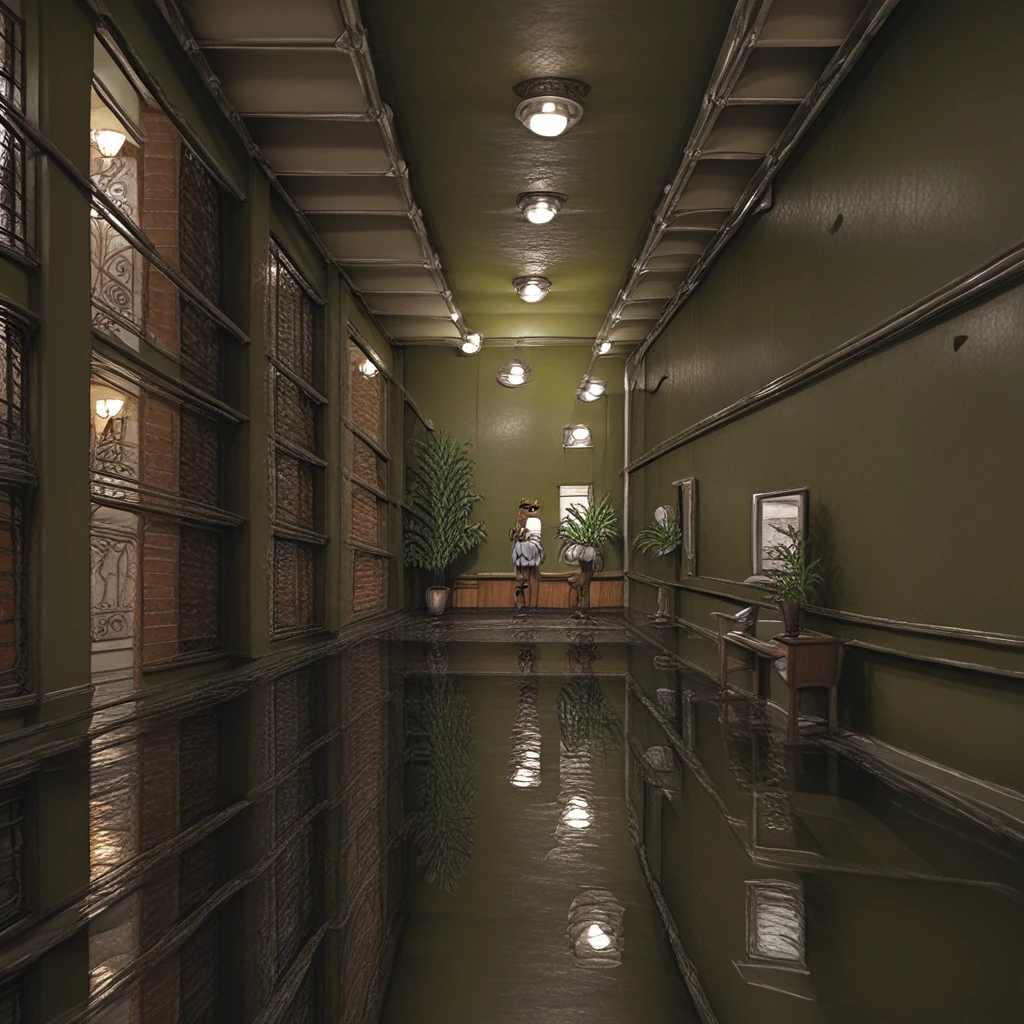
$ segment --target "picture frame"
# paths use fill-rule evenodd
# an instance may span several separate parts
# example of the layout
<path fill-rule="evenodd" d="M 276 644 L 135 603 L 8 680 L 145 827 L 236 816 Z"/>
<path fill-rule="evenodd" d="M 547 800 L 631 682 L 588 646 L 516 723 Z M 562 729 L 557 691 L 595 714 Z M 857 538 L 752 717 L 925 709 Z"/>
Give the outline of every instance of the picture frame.
<path fill-rule="evenodd" d="M 808 526 L 809 488 L 794 489 L 755 493 L 752 500 L 752 558 L 753 576 L 765 576 L 768 571 L 779 566 L 770 556 L 771 550 L 777 546 L 783 538 L 781 531 L 787 525 L 795 526 L 800 533 L 806 537 Z"/>
<path fill-rule="evenodd" d="M 681 546 L 682 568 L 685 576 L 697 576 L 697 531 L 698 527 L 697 480 L 694 476 L 675 481 L 673 485 L 679 489 L 679 517 L 682 539 Z"/>

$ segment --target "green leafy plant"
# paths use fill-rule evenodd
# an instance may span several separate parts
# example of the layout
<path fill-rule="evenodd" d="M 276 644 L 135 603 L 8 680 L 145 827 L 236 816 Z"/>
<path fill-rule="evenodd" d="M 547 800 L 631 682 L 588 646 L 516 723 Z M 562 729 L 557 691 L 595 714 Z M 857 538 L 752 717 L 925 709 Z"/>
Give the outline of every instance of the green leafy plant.
<path fill-rule="evenodd" d="M 406 564 L 432 572 L 435 585 L 443 585 L 445 572 L 462 556 L 486 539 L 486 525 L 482 522 L 471 522 L 472 506 L 482 498 L 473 491 L 473 461 L 468 454 L 469 442 L 460 443 L 442 431 L 431 433 L 427 441 L 413 441 L 416 459 L 407 493 L 407 511 L 404 543 Z"/>
<path fill-rule="evenodd" d="M 670 553 L 682 544 L 682 533 L 681 524 L 677 512 L 668 506 L 664 521 L 659 520 L 656 515 L 653 522 L 647 527 L 636 534 L 633 544 L 634 549 L 644 553 L 653 554 L 656 558 Z"/>
<path fill-rule="evenodd" d="M 810 558 L 806 538 L 802 532 L 792 526 L 785 526 L 781 531 L 787 540 L 772 547 L 768 553 L 771 560 L 781 563 L 778 567 L 769 569 L 766 574 L 770 579 L 770 596 L 776 602 L 795 602 L 802 605 L 810 604 L 824 579 L 820 558 Z"/>
<path fill-rule="evenodd" d="M 418 864 L 424 868 L 427 881 L 452 894 L 471 863 L 473 853 L 475 771 L 471 708 L 461 686 L 447 675 L 436 674 L 411 698 L 409 709 L 415 732 L 409 760 L 421 770 L 416 790 L 420 807 L 405 820 L 404 832 L 419 848 Z"/>
<path fill-rule="evenodd" d="M 580 561 L 580 555 L 586 553 L 586 549 L 591 549 L 600 561 L 605 545 L 619 537 L 617 513 L 610 496 L 604 495 L 587 506 L 573 505 L 569 507 L 565 518 L 556 529 L 555 534 L 562 542 L 559 558 L 571 563 Z"/>

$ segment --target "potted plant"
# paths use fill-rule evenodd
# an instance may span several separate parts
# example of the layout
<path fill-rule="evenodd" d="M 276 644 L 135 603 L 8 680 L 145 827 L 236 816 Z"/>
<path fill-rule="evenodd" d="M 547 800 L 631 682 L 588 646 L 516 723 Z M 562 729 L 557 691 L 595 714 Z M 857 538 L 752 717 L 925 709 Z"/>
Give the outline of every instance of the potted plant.
<path fill-rule="evenodd" d="M 786 540 L 769 549 L 769 558 L 777 564 L 766 571 L 770 581 L 770 597 L 779 607 L 787 636 L 797 636 L 800 631 L 801 606 L 812 603 L 815 592 L 823 581 L 823 576 L 820 559 L 810 559 L 806 538 L 800 530 L 790 525 L 780 529 Z"/>
<path fill-rule="evenodd" d="M 580 572 L 569 581 L 570 585 L 578 594 L 577 607 L 589 608 L 589 586 L 594 573 L 602 568 L 604 559 L 604 547 L 619 536 L 616 511 L 609 496 L 605 495 L 588 506 L 571 505 L 565 518 L 556 529 L 556 535 L 562 542 L 559 558 L 568 564 L 579 565 Z"/>
<path fill-rule="evenodd" d="M 682 531 L 680 519 L 676 511 L 668 505 L 658 507 L 655 511 L 653 523 L 637 533 L 633 543 L 634 550 L 660 557 L 667 555 L 679 548 L 682 542 Z M 654 620 L 655 624 L 665 625 L 671 621 L 671 614 L 669 609 L 670 599 L 668 587 L 664 585 L 658 585 L 658 605 Z"/>
<path fill-rule="evenodd" d="M 446 573 L 456 561 L 486 539 L 486 528 L 483 522 L 471 522 L 472 507 L 481 497 L 472 489 L 474 461 L 468 455 L 469 442 L 460 443 L 441 430 L 430 434 L 426 441 L 413 440 L 416 461 L 407 490 L 407 511 L 404 539 L 406 565 L 430 571 L 434 580 L 426 595 L 428 608 L 433 615 L 442 615 L 448 603 L 450 588 L 446 583 Z"/>

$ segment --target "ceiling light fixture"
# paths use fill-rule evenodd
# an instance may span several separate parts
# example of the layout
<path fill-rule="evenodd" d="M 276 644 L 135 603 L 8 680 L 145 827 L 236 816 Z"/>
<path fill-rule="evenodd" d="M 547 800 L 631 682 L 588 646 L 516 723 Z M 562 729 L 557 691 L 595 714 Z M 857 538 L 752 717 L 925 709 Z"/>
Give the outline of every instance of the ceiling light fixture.
<path fill-rule="evenodd" d="M 592 437 L 590 428 L 583 424 L 566 425 L 563 429 L 563 448 L 588 448 L 592 447 Z"/>
<path fill-rule="evenodd" d="M 518 356 L 519 348 L 521 344 L 521 339 L 516 345 L 513 354 L 513 358 L 508 365 L 500 367 L 496 374 L 496 378 L 501 385 L 510 388 L 518 387 L 528 382 L 532 373 L 531 367 L 523 363 Z"/>
<path fill-rule="evenodd" d="M 568 198 L 565 194 L 551 192 L 523 192 L 517 198 L 517 206 L 525 218 L 532 224 L 541 225 L 548 223 L 554 218 Z"/>
<path fill-rule="evenodd" d="M 521 101 L 515 109 L 515 117 L 535 134 L 545 137 L 558 137 L 578 122 L 583 115 L 582 101 L 590 90 L 589 85 L 576 79 L 552 77 L 539 77 L 520 82 L 512 88 Z"/>
<path fill-rule="evenodd" d="M 124 133 L 109 129 L 91 130 L 90 135 L 91 140 L 103 157 L 110 158 L 117 156 L 128 138 Z"/>
<path fill-rule="evenodd" d="M 594 402 L 601 398 L 605 393 L 607 385 L 606 381 L 588 377 L 585 377 L 582 382 L 577 392 L 577 398 L 582 401 L 589 403 Z"/>
<path fill-rule="evenodd" d="M 468 355 L 473 355 L 480 351 L 482 344 L 482 338 L 480 334 L 475 332 L 469 332 L 461 346 L 462 352 Z"/>
<path fill-rule="evenodd" d="M 549 294 L 552 285 L 550 280 L 542 276 L 522 276 L 513 280 L 513 287 L 522 300 L 529 303 L 539 302 Z"/>
<path fill-rule="evenodd" d="M 595 351 L 598 356 L 606 355 L 612 349 L 612 343 L 608 340 L 603 340 L 595 343 Z"/>
<path fill-rule="evenodd" d="M 366 378 L 374 377 L 378 372 L 378 368 L 374 362 L 370 359 L 366 357 L 359 365 L 359 370 Z"/>

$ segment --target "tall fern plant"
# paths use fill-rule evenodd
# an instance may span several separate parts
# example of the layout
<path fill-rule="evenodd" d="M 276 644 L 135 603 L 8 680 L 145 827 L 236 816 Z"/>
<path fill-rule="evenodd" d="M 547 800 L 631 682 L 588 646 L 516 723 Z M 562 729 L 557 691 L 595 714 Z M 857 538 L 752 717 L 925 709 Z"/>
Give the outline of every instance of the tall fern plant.
<path fill-rule="evenodd" d="M 482 497 L 473 491 L 473 461 L 468 454 L 469 442 L 460 443 L 447 433 L 437 431 L 430 434 L 426 441 L 414 440 L 415 463 L 406 495 L 408 507 L 406 518 L 404 542 L 406 565 L 430 571 L 435 586 L 443 586 L 446 571 L 462 556 L 486 539 L 485 523 L 471 521 L 473 507 Z"/>

